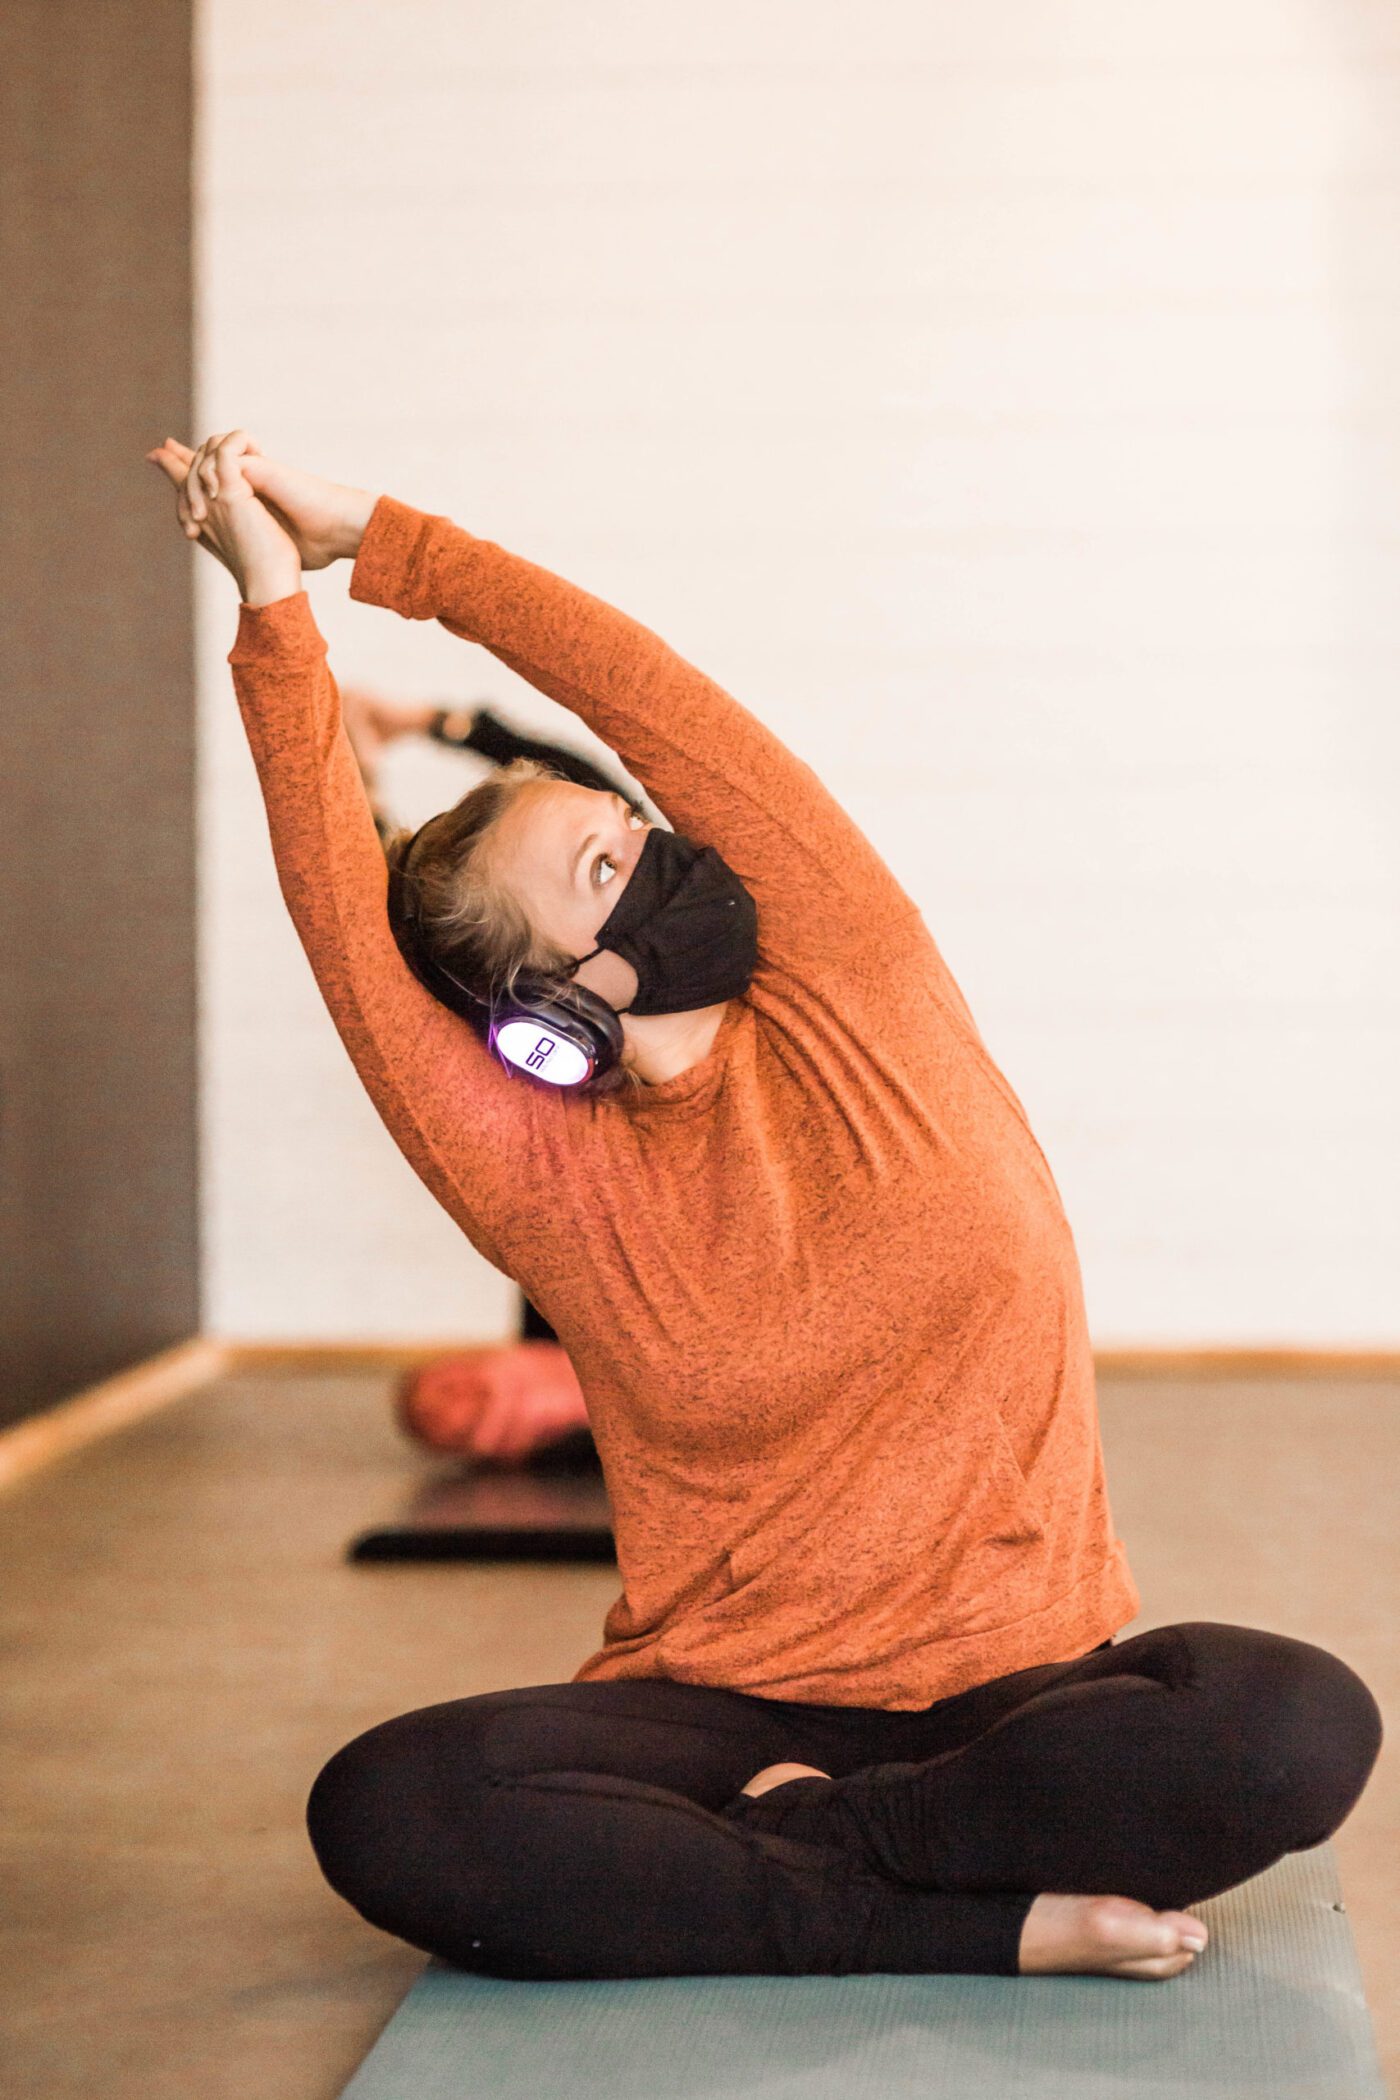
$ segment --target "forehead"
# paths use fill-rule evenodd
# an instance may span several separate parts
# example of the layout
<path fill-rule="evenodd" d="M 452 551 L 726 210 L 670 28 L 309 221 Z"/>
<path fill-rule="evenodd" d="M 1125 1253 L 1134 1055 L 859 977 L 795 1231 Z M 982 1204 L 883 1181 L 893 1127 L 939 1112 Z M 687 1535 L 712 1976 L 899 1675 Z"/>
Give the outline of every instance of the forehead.
<path fill-rule="evenodd" d="M 568 885 L 571 857 L 588 834 L 591 825 L 608 813 L 610 796 L 575 783 L 551 779 L 535 779 L 523 783 L 495 826 L 496 863 L 500 873 L 517 876 L 524 871 Z"/>

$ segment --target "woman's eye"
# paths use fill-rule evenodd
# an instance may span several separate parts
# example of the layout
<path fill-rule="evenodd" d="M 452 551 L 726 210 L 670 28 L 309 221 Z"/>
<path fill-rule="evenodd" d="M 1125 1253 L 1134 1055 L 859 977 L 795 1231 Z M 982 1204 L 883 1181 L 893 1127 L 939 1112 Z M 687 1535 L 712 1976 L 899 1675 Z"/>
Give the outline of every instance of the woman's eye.
<path fill-rule="evenodd" d="M 600 886 L 617 874 L 617 866 L 610 856 L 600 855 L 595 865 L 595 878 Z M 599 872 L 605 868 L 611 872 L 606 877 Z"/>
<path fill-rule="evenodd" d="M 630 828 L 641 828 L 646 821 L 639 810 L 633 810 L 629 812 L 628 820 Z"/>

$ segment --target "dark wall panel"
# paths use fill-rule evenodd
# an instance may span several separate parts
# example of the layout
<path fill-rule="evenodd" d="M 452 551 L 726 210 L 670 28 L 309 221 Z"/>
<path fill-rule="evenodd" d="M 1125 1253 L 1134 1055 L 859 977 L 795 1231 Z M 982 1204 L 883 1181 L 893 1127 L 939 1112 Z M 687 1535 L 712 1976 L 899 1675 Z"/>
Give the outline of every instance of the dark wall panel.
<path fill-rule="evenodd" d="M 191 0 L 8 0 L 0 16 L 0 335 L 7 407 L 0 456 L 0 638 L 3 642 L 0 791 L 0 1420 L 24 1413 L 198 1331 L 194 668 L 190 551 L 172 523 L 173 506 L 141 455 L 164 435 L 191 431 Z"/>

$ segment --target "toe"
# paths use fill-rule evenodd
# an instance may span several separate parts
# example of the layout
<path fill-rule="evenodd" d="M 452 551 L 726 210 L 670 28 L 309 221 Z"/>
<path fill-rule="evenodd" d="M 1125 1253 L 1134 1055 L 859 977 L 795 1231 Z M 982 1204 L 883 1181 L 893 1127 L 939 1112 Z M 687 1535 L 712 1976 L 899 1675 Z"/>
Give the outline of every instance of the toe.
<path fill-rule="evenodd" d="M 1153 1911 L 1148 1905 L 1126 1897 L 1106 1896 L 1093 1899 L 1090 1912 L 1090 1927 L 1115 1963 L 1176 1957 L 1182 1950 L 1182 1925 L 1195 1925 L 1179 1913 Z"/>
<path fill-rule="evenodd" d="M 1114 1964 L 1110 1973 L 1120 1977 L 1144 1980 L 1167 1980 L 1183 1973 L 1192 1966 L 1196 1958 L 1188 1949 L 1172 1955 Z"/>
<path fill-rule="evenodd" d="M 1209 1942 L 1209 1930 L 1202 1921 L 1188 1913 L 1171 1911 L 1161 1914 L 1178 1933 L 1180 1945 L 1194 1952 L 1201 1952 Z"/>

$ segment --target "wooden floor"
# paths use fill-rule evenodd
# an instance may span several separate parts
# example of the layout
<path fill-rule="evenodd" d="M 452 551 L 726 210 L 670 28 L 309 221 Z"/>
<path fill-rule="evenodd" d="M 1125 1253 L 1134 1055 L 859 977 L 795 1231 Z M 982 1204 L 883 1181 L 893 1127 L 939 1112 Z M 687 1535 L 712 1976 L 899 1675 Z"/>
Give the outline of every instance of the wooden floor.
<path fill-rule="evenodd" d="M 500 1686 L 565 1679 L 595 1643 L 617 1580 L 612 1570 L 346 1567 L 344 1540 L 397 1505 L 419 1465 L 386 1422 L 386 1375 L 235 1374 L 0 1498 L 0 1634 L 5 1648 L 0 2035 L 6 2092 L 37 2100 L 330 2100 L 422 1965 L 420 1956 L 366 1927 L 323 1886 L 303 1836 L 302 1802 L 321 1761 L 351 1734 L 399 1709 Z M 1393 1729 L 1400 1710 L 1400 1529 L 1395 1522 L 1400 1383 L 1385 1378 L 1173 1383 L 1107 1379 L 1101 1402 L 1113 1504 L 1145 1601 L 1135 1628 L 1193 1617 L 1257 1625 L 1332 1647 L 1372 1684 Z M 1343 1881 L 1391 2087 L 1400 2094 L 1400 1760 L 1388 1744 L 1366 1796 L 1337 1839 Z"/>

